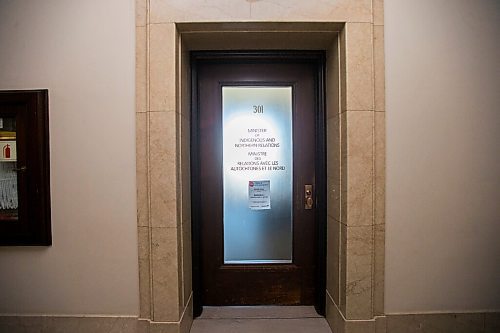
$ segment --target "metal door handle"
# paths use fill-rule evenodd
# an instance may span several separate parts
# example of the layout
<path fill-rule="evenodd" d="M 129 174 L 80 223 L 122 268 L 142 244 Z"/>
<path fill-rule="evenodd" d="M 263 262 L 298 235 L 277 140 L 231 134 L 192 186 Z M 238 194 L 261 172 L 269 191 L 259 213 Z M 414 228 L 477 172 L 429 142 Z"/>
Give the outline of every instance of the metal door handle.
<path fill-rule="evenodd" d="M 313 198 L 313 186 L 309 184 L 304 186 L 304 200 L 305 198 L 304 205 L 304 209 L 309 210 L 313 208 L 314 201 Z"/>
<path fill-rule="evenodd" d="M 21 167 L 13 169 L 13 171 L 24 172 L 28 169 L 27 168 L 26 166 L 21 166 Z"/>

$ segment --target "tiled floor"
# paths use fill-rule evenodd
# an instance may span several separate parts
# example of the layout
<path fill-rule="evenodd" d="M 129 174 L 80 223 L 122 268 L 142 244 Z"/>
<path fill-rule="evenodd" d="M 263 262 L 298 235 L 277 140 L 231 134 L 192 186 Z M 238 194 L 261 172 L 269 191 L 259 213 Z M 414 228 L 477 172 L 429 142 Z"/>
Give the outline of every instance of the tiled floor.
<path fill-rule="evenodd" d="M 258 333 L 262 332 L 283 333 L 331 333 L 329 326 L 324 318 L 318 315 L 315 311 L 313 307 L 301 306 L 257 306 L 255 307 L 205 307 L 201 316 L 194 320 L 190 333 Z"/>

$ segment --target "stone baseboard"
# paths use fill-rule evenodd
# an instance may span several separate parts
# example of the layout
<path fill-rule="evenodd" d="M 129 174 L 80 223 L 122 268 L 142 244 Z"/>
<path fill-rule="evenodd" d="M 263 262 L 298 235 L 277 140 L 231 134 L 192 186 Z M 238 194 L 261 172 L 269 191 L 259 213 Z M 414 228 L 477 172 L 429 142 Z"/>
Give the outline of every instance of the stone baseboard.
<path fill-rule="evenodd" d="M 433 313 L 401 314 L 395 314 L 387 315 L 387 333 L 439 333 L 443 332 L 464 333 L 496 333 L 500 332 L 500 312 L 480 312 L 476 313 Z"/>
<path fill-rule="evenodd" d="M 0 314 L 0 333 L 108 333 L 189 333 L 193 320 L 192 296 L 189 300 L 179 321 L 173 322 L 157 322 L 135 316 L 79 315 L 70 316 L 52 315 L 30 315 Z"/>
<path fill-rule="evenodd" d="M 500 312 L 455 313 L 427 313 L 405 314 L 391 314 L 383 316 L 378 316 L 370 320 L 347 320 L 343 315 L 327 291 L 327 314 L 326 318 L 331 328 L 333 333 L 496 333 L 500 332 Z"/>
<path fill-rule="evenodd" d="M 378 316 L 369 320 L 347 320 L 343 315 L 331 297 L 327 290 L 326 313 L 326 319 L 334 333 L 386 333 L 386 316 Z"/>
<path fill-rule="evenodd" d="M 46 315 L 0 315 L 0 332 L 11 333 L 47 333 L 51 332 L 72 333 L 86 333 L 90 332 L 97 333 L 137 333 L 138 318 L 134 316 L 68 316 Z"/>
<path fill-rule="evenodd" d="M 138 319 L 138 328 L 137 333 L 189 333 L 193 320 L 193 294 L 191 293 L 189 300 L 179 321 L 177 322 L 158 322 L 152 321 L 148 319 Z"/>

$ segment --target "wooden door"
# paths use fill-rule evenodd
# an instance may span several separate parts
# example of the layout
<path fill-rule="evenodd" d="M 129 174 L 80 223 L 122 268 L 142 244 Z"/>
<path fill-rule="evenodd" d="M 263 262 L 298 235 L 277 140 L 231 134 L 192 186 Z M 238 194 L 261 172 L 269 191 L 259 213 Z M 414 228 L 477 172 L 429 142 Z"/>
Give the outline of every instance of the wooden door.
<path fill-rule="evenodd" d="M 324 210 L 323 198 L 324 186 L 324 142 L 322 133 L 323 117 L 321 98 L 323 54 L 317 52 L 293 53 L 194 53 L 192 58 L 193 82 L 192 142 L 194 275 L 195 292 L 198 288 L 198 303 L 205 305 L 316 305 L 318 296 L 325 298 L 322 290 L 324 249 L 324 235 L 320 226 Z M 242 194 L 241 199 L 231 192 L 233 182 Z M 285 124 L 261 121 L 266 116 Z M 284 105 L 283 117 L 277 116 L 280 103 Z M 239 125 L 229 133 L 235 120 Z M 237 115 L 231 118 L 231 111 Z M 247 256 L 245 251 L 254 253 Z M 239 155 L 231 160 L 233 154 Z"/>

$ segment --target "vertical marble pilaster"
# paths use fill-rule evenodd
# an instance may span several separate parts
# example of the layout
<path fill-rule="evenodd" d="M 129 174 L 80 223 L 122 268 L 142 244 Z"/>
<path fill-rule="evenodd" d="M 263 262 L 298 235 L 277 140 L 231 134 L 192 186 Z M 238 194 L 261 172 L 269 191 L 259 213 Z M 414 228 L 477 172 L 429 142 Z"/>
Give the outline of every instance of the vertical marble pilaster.
<path fill-rule="evenodd" d="M 149 139 L 150 165 L 150 193 L 151 197 L 150 201 L 151 227 L 177 227 L 178 223 L 177 214 L 177 171 L 178 163 L 177 159 L 176 126 L 177 113 L 172 110 L 167 112 L 149 112 L 149 116 L 150 122 L 149 127 L 150 135 Z"/>
<path fill-rule="evenodd" d="M 363 111 L 372 110 L 374 102 L 373 97 L 374 90 L 373 83 L 373 36 L 372 32 L 373 26 L 369 23 L 346 23 L 342 34 L 345 46 L 345 86 L 344 93 L 345 97 L 342 101 L 342 111 L 348 110 L 355 111 L 359 110 Z"/>
<path fill-rule="evenodd" d="M 344 197 L 346 201 L 345 211 L 342 211 L 342 215 L 341 222 L 349 226 L 368 226 L 373 224 L 373 129 L 374 113 L 371 111 L 348 111 L 343 113 L 345 120 L 343 123 L 346 127 L 345 131 L 346 144 L 346 168 L 345 170 L 347 174 L 345 188 L 346 196 Z"/>
<path fill-rule="evenodd" d="M 148 41 L 147 18 L 147 0 L 136 0 L 136 23 L 135 36 L 136 44 L 135 53 L 136 67 L 135 72 L 136 82 L 135 86 L 136 106 L 136 168 L 137 202 L 138 246 L 139 282 L 139 318 L 151 318 L 151 258 L 150 254 L 151 236 L 149 226 L 150 211 L 149 208 L 149 130 L 148 97 L 149 78 L 148 73 Z M 137 330 L 140 331 L 146 325 L 137 323 Z"/>
<path fill-rule="evenodd" d="M 340 51 L 341 63 L 341 105 L 342 111 L 340 119 L 341 157 L 341 248 L 340 283 L 340 310 L 347 320 L 345 330 L 354 332 L 358 330 L 374 330 L 374 324 L 369 321 L 350 323 L 349 320 L 361 320 L 373 318 L 373 253 L 374 249 L 373 230 L 374 126 L 373 51 L 372 24 L 347 23 L 341 35 L 340 45 L 344 48 Z"/>
<path fill-rule="evenodd" d="M 150 88 L 149 92 L 150 104 L 150 111 L 172 111 L 176 110 L 177 98 L 177 84 L 178 72 L 177 65 L 178 35 L 174 23 L 164 23 L 162 24 L 149 24 L 149 31 L 150 37 L 149 45 L 150 61 L 149 66 Z"/>

